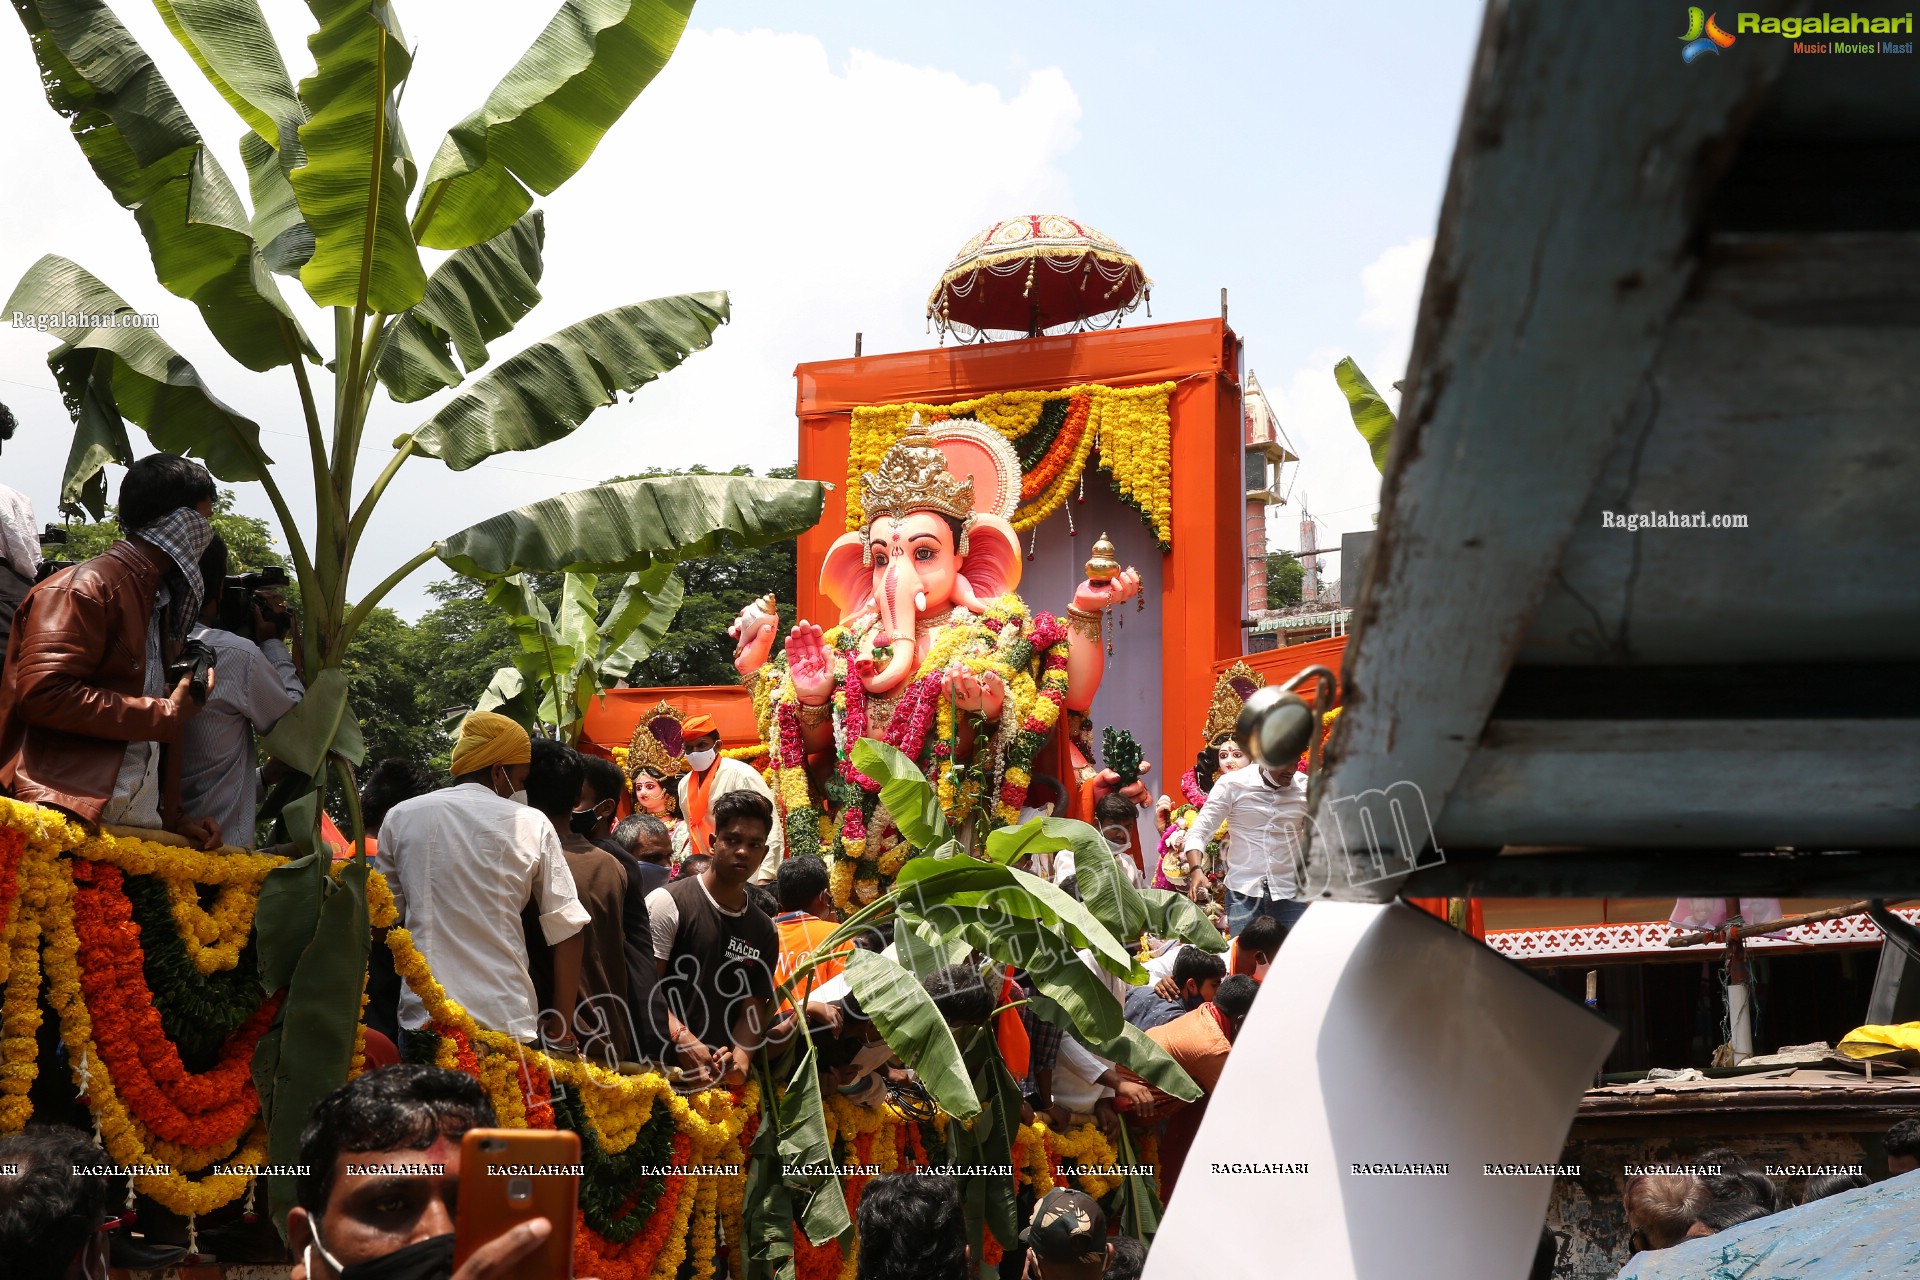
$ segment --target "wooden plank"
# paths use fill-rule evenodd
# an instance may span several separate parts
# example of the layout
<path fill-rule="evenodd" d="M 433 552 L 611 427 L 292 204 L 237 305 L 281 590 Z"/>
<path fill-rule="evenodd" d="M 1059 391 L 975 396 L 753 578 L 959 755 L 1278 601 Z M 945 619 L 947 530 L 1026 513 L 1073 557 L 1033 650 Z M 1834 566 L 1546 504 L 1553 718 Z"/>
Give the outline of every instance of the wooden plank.
<path fill-rule="evenodd" d="M 1436 824 L 1442 847 L 1510 844 L 1652 846 L 1671 848 L 1770 849 L 1775 847 L 1854 848 L 1920 845 L 1920 791 L 1914 784 L 1915 747 L 1920 741 L 1920 720 L 1817 721 L 1744 719 L 1740 720 L 1494 721 L 1462 774 Z"/>
<path fill-rule="evenodd" d="M 1693 272 L 1691 245 L 1712 173 L 1789 54 L 1786 41 L 1754 41 L 1703 69 L 1655 53 L 1641 23 L 1601 8 L 1528 0 L 1491 7 L 1479 48 L 1417 327 L 1406 399 L 1386 477 L 1380 525 L 1357 610 L 1342 725 L 1316 818 L 1345 806 L 1366 815 L 1404 872 L 1421 850 L 1394 846 L 1386 788 L 1417 788 L 1431 813 L 1442 813 L 1594 482 L 1634 412 L 1663 331 Z M 1339 842 L 1315 835 L 1309 849 L 1308 892 L 1375 901 L 1393 892 L 1396 876 L 1369 878 Z"/>
<path fill-rule="evenodd" d="M 1913 516 L 1914 477 L 1920 473 L 1920 364 L 1920 234 L 1833 237 L 1739 237 L 1712 242 L 1692 292 L 1673 320 L 1653 372 L 1649 411 L 1625 433 L 1582 513 L 1547 598 L 1534 616 L 1519 663 L 1862 663 L 1920 656 L 1920 626 L 1912 580 L 1920 555 L 1920 521 Z M 1607 515 L 1654 512 L 1743 517 L 1746 528 L 1607 528 Z"/>

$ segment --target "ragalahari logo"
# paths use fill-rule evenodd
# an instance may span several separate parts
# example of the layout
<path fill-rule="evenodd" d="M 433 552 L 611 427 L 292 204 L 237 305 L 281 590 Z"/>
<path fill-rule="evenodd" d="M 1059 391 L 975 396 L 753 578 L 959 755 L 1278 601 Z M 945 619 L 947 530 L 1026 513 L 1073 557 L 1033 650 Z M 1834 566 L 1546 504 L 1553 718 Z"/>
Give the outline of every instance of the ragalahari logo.
<path fill-rule="evenodd" d="M 1680 38 L 1685 42 L 1681 51 L 1684 63 L 1690 64 L 1704 54 L 1713 53 L 1734 43 L 1735 38 L 1717 25 L 1717 14 L 1709 15 L 1701 8 L 1696 6 L 1688 8 L 1688 23 L 1686 32 Z"/>

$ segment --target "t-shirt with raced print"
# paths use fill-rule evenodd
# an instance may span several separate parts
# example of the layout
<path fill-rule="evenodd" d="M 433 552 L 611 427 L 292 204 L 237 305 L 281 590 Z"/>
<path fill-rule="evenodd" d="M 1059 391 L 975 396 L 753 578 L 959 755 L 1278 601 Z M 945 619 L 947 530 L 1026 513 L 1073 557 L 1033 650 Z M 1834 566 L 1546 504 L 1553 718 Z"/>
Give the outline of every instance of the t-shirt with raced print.
<path fill-rule="evenodd" d="M 732 1026 L 739 1000 L 750 996 L 770 1001 L 774 989 L 773 976 L 780 954 L 778 931 L 769 918 L 749 901 L 738 913 L 724 909 L 713 898 L 700 876 L 680 879 L 653 891 L 646 900 L 660 973 L 648 1008 L 651 1028 L 663 1042 L 668 1039 L 668 1009 L 703 1043 L 720 1048 L 732 1044 Z"/>

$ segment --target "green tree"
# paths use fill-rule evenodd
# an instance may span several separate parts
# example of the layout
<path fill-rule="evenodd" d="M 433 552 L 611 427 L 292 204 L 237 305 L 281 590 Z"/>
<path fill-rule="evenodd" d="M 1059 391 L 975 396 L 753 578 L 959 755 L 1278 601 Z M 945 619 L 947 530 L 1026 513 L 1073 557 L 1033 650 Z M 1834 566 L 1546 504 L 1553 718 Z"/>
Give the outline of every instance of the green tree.
<path fill-rule="evenodd" d="M 413 57 L 390 3 L 312 0 L 311 71 L 295 82 L 255 0 L 160 0 L 168 29 L 247 128 L 239 147 L 250 203 L 239 192 L 150 58 L 103 0 L 15 0 L 49 101 L 116 202 L 132 213 L 162 287 L 194 303 L 214 339 L 240 365 L 259 374 L 287 368 L 305 437 L 304 466 L 274 465 L 256 423 L 232 410 L 156 330 L 87 320 L 143 310 L 78 263 L 50 253 L 26 270 L 5 310 L 67 319 L 47 360 L 76 425 L 60 501 L 105 516 L 105 464 L 132 461 L 129 420 L 158 448 L 192 455 L 225 483 L 258 483 L 275 512 L 299 589 L 306 696 L 263 745 L 307 781 L 282 814 L 293 839 L 314 849 L 324 782 L 336 778 L 359 836 L 354 765 L 365 758 L 365 737 L 349 705 L 349 648 L 393 588 L 435 557 L 465 575 L 493 579 L 526 572 L 632 573 L 715 548 L 727 533 L 746 547 L 793 536 L 819 519 L 824 492 L 819 484 L 704 476 L 632 480 L 525 505 L 421 548 L 356 599 L 348 584 L 369 521 L 396 475 L 412 458 L 433 458 L 457 472 L 503 452 L 532 450 L 569 435 L 599 408 L 654 380 L 706 346 L 729 312 L 725 293 L 686 294 L 622 306 L 574 323 L 492 364 L 492 350 L 539 301 L 545 227 L 534 200 L 568 181 L 673 53 L 692 0 L 568 0 L 484 102 L 452 128 L 423 174 L 415 164 L 398 111 Z M 262 891 L 257 923 L 262 981 L 290 991 L 255 1060 L 274 1164 L 293 1164 L 307 1110 L 346 1076 L 369 943 L 363 857 L 332 878 L 320 854 L 275 871 Z M 375 392 L 405 405 L 457 386 L 443 406 L 400 436 L 372 482 L 357 472 Z M 294 281 L 329 315 L 330 359 L 305 332 L 282 295 L 280 279 Z M 315 520 L 302 528 L 283 490 L 300 473 L 311 481 Z M 289 1182 L 270 1181 L 272 1208 L 281 1221 L 292 1200 Z M 281 1054 L 282 1027 L 302 1027 L 302 1041 Z"/>
<path fill-rule="evenodd" d="M 1298 605 L 1302 599 L 1303 567 L 1297 558 L 1290 553 L 1276 552 L 1266 556 L 1267 573 L 1266 580 L 1267 608 L 1278 609 Z"/>
<path fill-rule="evenodd" d="M 235 496 L 233 490 L 223 487 L 217 494 L 212 524 L 228 546 L 229 572 L 237 574 L 270 566 L 284 566 L 285 561 L 269 524 L 263 519 L 234 511 Z M 105 518 L 95 521 L 70 522 L 64 529 L 68 539 L 55 553 L 60 560 L 76 563 L 102 554 L 113 542 L 124 536 L 119 524 L 117 506 L 109 505 L 104 510 Z"/>
<path fill-rule="evenodd" d="M 626 682 L 631 687 L 735 684 L 739 678 L 733 666 L 734 641 L 726 632 L 744 605 L 769 592 L 775 596 L 783 626 L 793 623 L 797 573 L 797 540 L 783 539 L 755 547 L 729 544 L 709 556 L 679 563 L 675 571 L 685 587 L 680 609 L 671 627 L 645 660 L 636 665 Z M 798 471 L 794 466 L 769 468 L 769 479 L 793 479 Z M 712 474 L 697 466 L 684 473 L 657 471 L 647 475 Z M 741 466 L 725 474 L 753 476 L 751 468 Z"/>

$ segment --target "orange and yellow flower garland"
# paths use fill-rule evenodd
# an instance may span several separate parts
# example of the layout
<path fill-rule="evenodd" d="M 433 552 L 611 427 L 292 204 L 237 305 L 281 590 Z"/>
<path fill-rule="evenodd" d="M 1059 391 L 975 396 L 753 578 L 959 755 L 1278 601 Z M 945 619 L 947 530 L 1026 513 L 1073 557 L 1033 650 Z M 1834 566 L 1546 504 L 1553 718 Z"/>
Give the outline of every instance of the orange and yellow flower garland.
<path fill-rule="evenodd" d="M 973 417 L 1017 444 L 1038 428 L 1048 401 L 1070 400 L 1067 419 L 1046 451 L 1023 478 L 1021 504 L 1012 523 L 1019 532 L 1031 530 L 1056 511 L 1079 482 L 1090 456 L 1096 451 L 1123 499 L 1140 511 L 1164 550 L 1171 540 L 1171 397 L 1174 382 L 1122 389 L 1089 383 L 1054 391 L 1008 391 L 942 405 L 911 403 L 859 407 L 852 411 L 848 465 L 847 528 L 862 527 L 859 475 L 876 470 L 887 449 L 904 435 L 915 412 L 931 423 L 953 417 Z"/>
<path fill-rule="evenodd" d="M 265 1130 L 251 1119 L 230 1137 L 215 1130 L 232 1122 L 214 1085 L 242 1059 L 231 1041 L 214 1071 L 191 1077 L 158 1030 L 143 1031 L 153 1000 L 138 966 L 139 938 L 122 886 L 122 873 L 232 885 L 243 868 L 189 851 L 142 841 L 114 842 L 90 835 L 56 815 L 0 799 L 0 830 L 29 833 L 17 863 L 15 908 L 3 951 L 7 991 L 0 1026 L 0 1123 L 26 1119 L 42 971 L 75 1076 L 95 1114 L 101 1142 L 115 1163 L 154 1171 L 134 1177 L 135 1188 L 182 1215 L 203 1214 L 245 1196 L 266 1156 Z M 610 1151 L 625 1150 L 660 1104 L 674 1113 L 676 1166 L 730 1166 L 732 1175 L 679 1175 L 642 1235 L 618 1249 L 587 1230 L 579 1233 L 582 1271 L 609 1280 L 669 1280 L 683 1263 L 718 1269 L 720 1249 L 740 1242 L 744 1210 L 746 1134 L 758 1118 L 758 1090 L 751 1086 L 739 1097 L 717 1090 L 682 1098 L 659 1076 L 618 1077 L 582 1061 L 548 1059 L 478 1026 L 433 981 L 404 929 L 389 934 L 397 964 L 422 996 L 452 1062 L 480 1078 L 505 1123 L 553 1124 L 552 1089 L 559 1082 L 582 1099 L 595 1139 Z M 916 1129 L 890 1110 L 868 1111 L 833 1098 L 832 1124 L 861 1162 L 891 1169 L 926 1160 Z M 369 878 L 369 913 L 376 927 L 394 924 L 392 893 L 377 874 Z M 834 1248 L 836 1274 L 852 1274 L 856 1260 Z M 243 876 L 257 885 L 265 871 L 258 863 Z M 251 1095 L 251 1080 L 237 1080 L 232 1093 Z M 252 1036 L 272 1015 L 264 1003 L 262 1020 L 245 1029 Z M 222 1172 L 193 1178 L 219 1163 Z"/>

